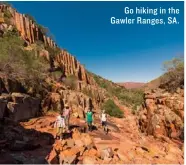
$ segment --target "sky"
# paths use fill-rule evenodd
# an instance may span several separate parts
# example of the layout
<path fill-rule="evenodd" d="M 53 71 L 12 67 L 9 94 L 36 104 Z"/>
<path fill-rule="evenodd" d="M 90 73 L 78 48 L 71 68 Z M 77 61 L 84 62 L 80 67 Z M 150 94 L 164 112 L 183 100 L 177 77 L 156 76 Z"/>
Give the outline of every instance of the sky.
<path fill-rule="evenodd" d="M 81 2 L 10 2 L 17 10 L 19 12 L 32 15 L 39 24 L 49 28 L 56 41 L 57 45 L 68 50 L 73 55 L 74 55 L 81 64 L 85 65 L 86 69 L 103 77 L 116 82 L 147 82 L 156 78 L 162 74 L 162 63 L 167 60 L 171 60 L 174 56 L 183 55 L 184 51 L 184 2 L 163 2 L 159 1 L 155 2 L 120 2 L 122 1 L 114 2 Z M 139 16 L 146 18 L 162 18 L 167 22 L 167 17 L 176 17 L 180 24 L 154 25 L 156 26 L 135 24 L 129 25 L 123 24 L 121 25 L 111 24 L 110 19 L 111 17 L 120 18 L 135 18 Z M 167 14 L 155 16 L 153 15 L 127 15 L 123 12 L 125 7 L 129 7 L 135 9 L 135 7 L 162 8 L 168 9 L 170 7 L 178 8 L 180 13 L 176 15 L 172 14 Z"/>

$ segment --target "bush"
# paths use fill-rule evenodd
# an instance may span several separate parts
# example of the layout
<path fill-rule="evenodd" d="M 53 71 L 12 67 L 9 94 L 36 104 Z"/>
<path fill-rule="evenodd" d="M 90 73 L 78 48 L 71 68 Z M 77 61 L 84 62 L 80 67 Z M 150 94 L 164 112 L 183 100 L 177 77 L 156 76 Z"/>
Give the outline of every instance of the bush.
<path fill-rule="evenodd" d="M 56 57 L 55 56 L 60 54 L 61 50 L 62 49 L 55 47 L 57 48 L 47 47 L 46 46 L 46 50 L 50 53 L 49 54 L 52 59 Z"/>
<path fill-rule="evenodd" d="M 123 110 L 122 112 L 116 104 L 115 104 L 113 100 L 110 99 L 108 100 L 103 104 L 102 108 L 105 109 L 106 113 L 110 115 L 111 116 L 120 118 L 124 117 L 124 115 Z"/>
<path fill-rule="evenodd" d="M 184 85 L 184 59 L 182 58 L 175 58 L 169 61 L 164 62 L 164 70 L 167 72 L 162 76 L 160 78 L 160 87 L 165 89 L 169 91 L 170 92 L 175 92 L 178 87 L 183 87 Z"/>
<path fill-rule="evenodd" d="M 11 22 L 12 15 L 11 12 L 9 10 L 5 10 L 4 13 L 4 19 L 5 23 L 9 24 L 10 26 Z"/>
<path fill-rule="evenodd" d="M 0 5 L 5 5 L 9 7 L 13 7 L 11 6 L 13 5 L 7 2 L 3 2 L 5 1 L 1 2 L 0 1 Z"/>
<path fill-rule="evenodd" d="M 71 75 L 67 77 L 66 77 L 64 81 L 63 79 L 64 84 L 71 89 L 74 90 L 77 88 L 77 77 L 73 76 L 75 75 Z"/>
<path fill-rule="evenodd" d="M 82 93 L 83 93 L 90 97 L 91 98 L 93 98 L 93 94 L 92 91 L 86 88 L 83 88 Z"/>
<path fill-rule="evenodd" d="M 46 76 L 47 65 L 46 60 L 45 62 L 43 58 L 37 58 L 35 55 L 35 51 L 33 50 L 29 51 L 24 49 L 23 44 L 24 46 L 24 41 L 19 37 L 13 33 L 7 33 L 9 34 L 5 34 L 3 38 L 0 38 L 0 71 L 4 72 L 7 75 L 11 78 L 19 80 L 26 88 L 33 88 L 33 92 L 37 91 L 38 92 Z"/>

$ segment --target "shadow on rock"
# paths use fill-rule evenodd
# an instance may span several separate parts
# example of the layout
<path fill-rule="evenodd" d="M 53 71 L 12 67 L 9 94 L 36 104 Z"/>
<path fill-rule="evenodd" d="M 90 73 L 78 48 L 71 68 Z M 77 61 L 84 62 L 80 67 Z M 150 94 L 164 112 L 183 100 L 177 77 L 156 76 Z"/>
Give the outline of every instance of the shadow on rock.
<path fill-rule="evenodd" d="M 19 124 L 8 119 L 4 119 L 0 121 L 0 164 L 48 164 L 46 160 L 45 159 L 49 152 L 50 152 L 55 141 L 52 134 L 44 132 L 37 131 L 33 129 L 26 129 L 22 126 Z"/>

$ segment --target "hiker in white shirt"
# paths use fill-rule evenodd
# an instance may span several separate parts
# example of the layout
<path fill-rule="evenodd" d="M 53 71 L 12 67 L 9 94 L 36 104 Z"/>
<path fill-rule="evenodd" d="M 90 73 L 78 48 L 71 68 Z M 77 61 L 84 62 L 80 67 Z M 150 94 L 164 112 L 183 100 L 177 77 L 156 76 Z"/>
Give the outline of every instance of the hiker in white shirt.
<path fill-rule="evenodd" d="M 102 127 L 103 127 L 105 132 L 106 132 L 106 135 L 108 133 L 107 122 L 107 113 L 106 115 L 105 110 L 103 110 L 101 116 L 100 116 Z"/>
<path fill-rule="evenodd" d="M 59 136 L 62 141 L 62 134 L 64 133 L 65 127 L 65 122 L 64 117 L 62 112 L 59 116 L 57 116 L 54 126 L 57 130 L 55 131 L 57 131 L 56 134 L 56 138 L 57 140 Z"/>

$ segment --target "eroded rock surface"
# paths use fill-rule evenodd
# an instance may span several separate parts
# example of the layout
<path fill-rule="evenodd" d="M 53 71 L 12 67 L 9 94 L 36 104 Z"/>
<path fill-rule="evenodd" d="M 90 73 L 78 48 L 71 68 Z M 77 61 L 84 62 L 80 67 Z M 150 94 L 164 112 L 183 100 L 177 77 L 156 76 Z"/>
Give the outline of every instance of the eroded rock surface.
<path fill-rule="evenodd" d="M 146 133 L 148 135 L 153 135 L 156 137 L 160 136 L 164 136 L 169 137 L 174 139 L 183 140 L 184 120 L 184 90 L 182 89 L 178 89 L 176 93 L 172 94 L 162 90 L 158 89 L 159 90 L 154 90 L 146 93 L 144 97 L 145 97 L 145 102 L 139 113 L 139 124 L 141 131 Z"/>

